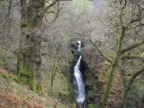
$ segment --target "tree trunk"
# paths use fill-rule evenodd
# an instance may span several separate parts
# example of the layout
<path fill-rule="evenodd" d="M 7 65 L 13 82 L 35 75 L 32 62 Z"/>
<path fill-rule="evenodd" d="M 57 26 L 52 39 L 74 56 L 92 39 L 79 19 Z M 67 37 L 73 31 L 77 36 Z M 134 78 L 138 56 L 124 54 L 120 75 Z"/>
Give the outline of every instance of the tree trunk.
<path fill-rule="evenodd" d="M 22 9 L 21 10 L 21 34 L 20 41 L 18 58 L 17 63 L 17 68 L 19 76 L 19 79 L 23 82 L 29 85 L 34 90 L 39 92 L 43 92 L 42 86 L 41 83 L 42 79 L 40 70 L 41 64 L 41 50 L 42 32 L 42 28 L 43 12 L 44 8 L 45 0 L 32 0 L 27 4 L 25 0 L 21 0 Z"/>
<path fill-rule="evenodd" d="M 128 84 L 128 87 L 126 88 L 124 96 L 122 102 L 121 108 L 124 108 L 128 97 L 129 93 L 131 89 L 131 87 L 134 81 L 137 77 L 138 76 L 142 73 L 144 72 L 144 64 L 142 68 L 142 69 L 134 74 L 130 80 Z"/>
<path fill-rule="evenodd" d="M 121 51 L 123 39 L 125 35 L 125 29 L 127 28 L 123 27 L 122 30 L 121 34 L 119 38 L 118 43 L 117 54 L 115 59 L 112 65 L 111 66 L 110 73 L 109 74 L 107 83 L 104 96 L 102 104 L 102 107 L 100 108 L 107 108 L 108 106 L 108 100 L 111 93 L 111 90 L 113 85 L 113 81 L 115 76 L 116 70 L 117 69 L 121 54 Z"/>

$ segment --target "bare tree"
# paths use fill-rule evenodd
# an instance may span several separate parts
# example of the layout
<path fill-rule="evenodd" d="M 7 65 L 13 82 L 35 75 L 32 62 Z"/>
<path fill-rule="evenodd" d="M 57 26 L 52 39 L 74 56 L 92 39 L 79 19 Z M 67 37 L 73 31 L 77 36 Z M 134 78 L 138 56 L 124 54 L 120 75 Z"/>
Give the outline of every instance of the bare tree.
<path fill-rule="evenodd" d="M 106 18 L 109 20 L 109 24 L 106 25 L 110 27 L 111 30 L 113 27 L 114 32 L 110 33 L 109 36 L 110 38 L 111 34 L 114 38 L 110 41 L 113 42 L 115 41 L 115 47 L 111 48 L 115 51 L 115 56 L 111 57 L 111 56 L 107 54 L 103 54 L 99 49 L 99 51 L 104 58 L 111 64 L 110 69 L 110 70 L 107 81 L 106 88 L 104 94 L 103 100 L 101 108 L 106 108 L 108 107 L 108 103 L 109 97 L 111 93 L 112 88 L 116 72 L 123 64 L 120 62 L 123 60 L 131 59 L 132 60 L 137 59 L 141 59 L 139 62 L 139 64 L 143 63 L 143 61 L 140 61 L 144 58 L 140 55 L 142 55 L 142 51 L 138 51 L 143 48 L 142 47 L 144 44 L 143 31 L 144 21 L 143 23 L 144 7 L 142 6 L 142 2 L 139 0 L 134 3 L 130 3 L 129 0 L 114 0 L 114 1 L 111 5 L 111 15 L 110 15 Z M 125 102 L 128 96 L 128 91 L 129 93 L 132 84 L 137 76 L 141 74 L 140 73 L 144 72 L 143 67 L 144 66 L 141 66 L 137 67 L 142 69 L 137 69 L 137 72 L 133 73 L 132 78 L 128 84 L 128 88 L 126 88 L 126 92 L 124 93 L 123 104 L 122 102 L 122 107 L 124 107 Z M 96 46 L 96 45 L 93 41 L 92 43 Z M 103 20 L 102 23 L 104 23 Z"/>

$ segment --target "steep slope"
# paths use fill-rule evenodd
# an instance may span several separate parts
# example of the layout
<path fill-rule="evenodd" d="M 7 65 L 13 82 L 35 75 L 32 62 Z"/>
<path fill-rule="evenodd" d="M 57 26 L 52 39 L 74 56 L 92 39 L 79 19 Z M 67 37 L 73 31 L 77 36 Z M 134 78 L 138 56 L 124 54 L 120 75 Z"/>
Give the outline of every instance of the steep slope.
<path fill-rule="evenodd" d="M 30 90 L 28 86 L 25 85 L 20 83 L 16 78 L 16 76 L 8 74 L 5 70 L 0 68 L 0 108 L 69 108 L 59 102 L 55 99 L 53 99 L 50 97 L 35 93 L 34 91 Z"/>

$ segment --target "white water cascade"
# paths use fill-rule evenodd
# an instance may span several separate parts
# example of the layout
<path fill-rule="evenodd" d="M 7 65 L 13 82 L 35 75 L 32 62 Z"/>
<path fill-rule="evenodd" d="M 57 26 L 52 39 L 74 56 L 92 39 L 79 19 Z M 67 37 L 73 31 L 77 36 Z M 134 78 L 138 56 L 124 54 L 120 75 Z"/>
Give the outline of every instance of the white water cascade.
<path fill-rule="evenodd" d="M 78 60 L 74 68 L 74 84 L 75 88 L 74 86 L 75 90 L 74 91 L 76 96 L 76 100 L 78 104 L 80 104 L 84 103 L 86 96 L 85 91 L 85 87 L 82 74 L 80 70 L 80 65 L 82 57 L 81 55 L 80 55 Z M 81 41 L 77 41 L 78 45 L 77 51 L 80 53 L 81 51 Z"/>

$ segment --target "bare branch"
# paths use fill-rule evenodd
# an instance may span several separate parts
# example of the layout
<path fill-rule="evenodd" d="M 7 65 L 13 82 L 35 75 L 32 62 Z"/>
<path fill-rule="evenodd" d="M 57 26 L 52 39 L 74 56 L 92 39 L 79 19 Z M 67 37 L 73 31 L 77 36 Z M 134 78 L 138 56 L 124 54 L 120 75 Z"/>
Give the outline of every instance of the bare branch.
<path fill-rule="evenodd" d="M 108 61 L 108 62 L 112 63 L 112 61 L 105 56 L 98 48 L 94 42 L 90 39 L 89 41 L 91 42 L 101 55 L 102 56 L 104 56 L 102 57 Z"/>
<path fill-rule="evenodd" d="M 122 105 L 122 107 L 120 108 L 123 108 L 125 104 L 125 100 L 126 101 L 130 90 L 133 83 L 137 76 L 139 76 L 143 71 L 144 73 L 144 64 L 142 68 L 142 69 L 134 74 L 131 79 L 129 83 L 125 93 L 124 98 Z"/>
<path fill-rule="evenodd" d="M 51 4 L 45 7 L 44 12 L 44 13 L 53 6 L 59 1 L 61 0 L 54 0 Z"/>
<path fill-rule="evenodd" d="M 55 18 L 54 19 L 52 22 L 53 24 L 58 18 L 61 10 L 62 10 L 64 3 L 60 8 L 60 1 L 58 4 L 58 7 Z"/>
<path fill-rule="evenodd" d="M 132 45 L 122 50 L 121 49 L 121 54 L 125 53 L 126 52 L 134 49 L 144 44 L 144 40 L 142 40 L 142 41 Z"/>

